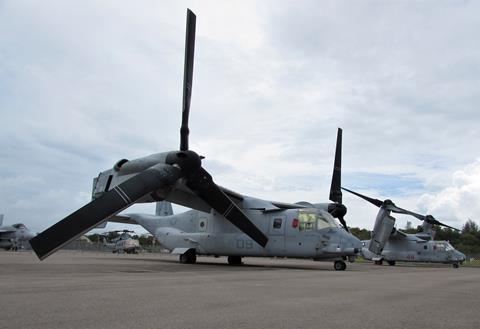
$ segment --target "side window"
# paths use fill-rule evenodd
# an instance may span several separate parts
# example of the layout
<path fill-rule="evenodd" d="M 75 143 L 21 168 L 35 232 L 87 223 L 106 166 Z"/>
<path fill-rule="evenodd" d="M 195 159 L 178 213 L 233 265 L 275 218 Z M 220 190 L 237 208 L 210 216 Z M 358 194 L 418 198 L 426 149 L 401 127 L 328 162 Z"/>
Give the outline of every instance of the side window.
<path fill-rule="evenodd" d="M 427 248 L 427 244 L 426 246 L 425 244 L 423 248 L 426 250 L 427 250 L 428 246 Z"/>
<path fill-rule="evenodd" d="M 282 223 L 282 218 L 274 218 L 273 224 L 273 228 L 276 229 L 281 229 Z"/>

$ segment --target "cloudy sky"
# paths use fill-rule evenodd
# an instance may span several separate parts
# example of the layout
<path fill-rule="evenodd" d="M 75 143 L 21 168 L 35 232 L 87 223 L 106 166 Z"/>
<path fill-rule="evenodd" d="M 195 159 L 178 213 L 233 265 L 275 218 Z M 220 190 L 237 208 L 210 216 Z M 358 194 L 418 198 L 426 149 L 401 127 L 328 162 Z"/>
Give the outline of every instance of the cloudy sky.
<path fill-rule="evenodd" d="M 5 213 L 5 223 L 22 222 L 39 232 L 88 202 L 93 178 L 122 158 L 132 159 L 154 153 L 178 149 L 181 105 L 186 7 L 197 13 L 197 36 L 190 130 L 190 147 L 206 157 L 203 163 L 217 183 L 242 193 L 271 200 L 325 202 L 328 198 L 337 126 L 344 128 L 343 185 L 373 197 L 393 199 L 399 206 L 423 213 L 430 213 L 447 224 L 459 227 L 470 217 L 480 223 L 480 130 L 479 126 L 480 82 L 480 2 L 474 1 L 127 1 L 0 1 L 0 213 Z M 344 194 L 349 225 L 371 229 L 377 209 L 356 197 Z M 133 206 L 130 211 L 154 212 L 154 205 Z M 397 225 L 404 227 L 407 220 L 416 221 L 399 215 Z"/>

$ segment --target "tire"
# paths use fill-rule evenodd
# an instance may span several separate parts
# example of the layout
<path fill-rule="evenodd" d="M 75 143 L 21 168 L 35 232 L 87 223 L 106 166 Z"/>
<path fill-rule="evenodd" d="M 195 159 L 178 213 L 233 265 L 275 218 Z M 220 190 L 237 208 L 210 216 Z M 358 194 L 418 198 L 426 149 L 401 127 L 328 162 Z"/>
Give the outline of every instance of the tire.
<path fill-rule="evenodd" d="M 345 262 L 341 260 L 338 260 L 334 262 L 334 269 L 337 271 L 344 271 L 346 268 L 346 264 Z"/>
<path fill-rule="evenodd" d="M 459 264 L 458 263 L 454 263 L 452 264 L 453 268 L 459 268 Z"/>
<path fill-rule="evenodd" d="M 397 265 L 396 264 L 396 262 L 394 261 L 387 261 L 388 265 L 393 266 Z"/>
<path fill-rule="evenodd" d="M 378 260 L 373 263 L 376 265 L 382 265 L 383 264 L 383 260 Z"/>
<path fill-rule="evenodd" d="M 240 256 L 228 256 L 227 260 L 229 265 L 242 265 L 242 257 Z"/>
<path fill-rule="evenodd" d="M 191 249 L 189 250 L 183 254 L 180 255 L 179 259 L 181 263 L 186 264 L 192 264 L 196 263 L 196 254 L 194 249 Z"/>

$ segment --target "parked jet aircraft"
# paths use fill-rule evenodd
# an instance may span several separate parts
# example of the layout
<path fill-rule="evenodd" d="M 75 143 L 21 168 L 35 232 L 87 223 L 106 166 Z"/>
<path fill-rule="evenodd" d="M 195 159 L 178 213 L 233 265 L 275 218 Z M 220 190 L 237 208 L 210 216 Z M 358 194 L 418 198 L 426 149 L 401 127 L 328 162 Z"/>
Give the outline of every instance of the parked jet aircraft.
<path fill-rule="evenodd" d="M 200 211 L 186 213 L 182 218 L 187 222 L 162 228 L 162 234 L 176 248 L 184 248 L 184 257 L 191 262 L 195 253 L 234 256 L 256 255 L 260 256 L 287 255 L 319 258 L 338 257 L 335 268 L 343 270 L 346 266 L 341 257 L 354 257 L 361 247 L 360 241 L 349 233 L 344 218 L 346 207 L 341 203 L 340 176 L 340 152 L 337 152 L 330 198 L 335 203 L 314 204 L 303 202 L 294 204 L 268 201 L 237 193 L 216 184 L 209 173 L 202 166 L 202 156 L 189 149 L 188 137 L 189 133 L 188 122 L 192 85 L 196 16 L 187 9 L 187 23 L 182 120 L 180 132 L 180 150 L 155 154 L 131 161 L 124 159 L 117 162 L 112 169 L 100 173 L 93 183 L 93 201 L 73 213 L 32 239 L 31 244 L 39 258 L 43 259 L 77 236 L 93 228 L 134 203 L 166 200 Z M 338 218 L 345 229 L 338 227 L 332 216 Z M 341 149 L 341 129 L 337 141 L 337 150 Z"/>
<path fill-rule="evenodd" d="M 104 246 L 111 249 L 113 253 L 121 253 L 134 254 L 138 253 L 140 248 L 140 244 L 138 239 L 134 239 L 129 233 L 133 233 L 133 231 L 125 230 L 117 230 L 116 232 L 121 232 L 121 234 L 110 243 L 104 240 Z"/>
<path fill-rule="evenodd" d="M 397 261 L 443 263 L 452 264 L 454 268 L 458 268 L 460 264 L 464 262 L 466 258 L 464 254 L 458 251 L 447 241 L 439 241 L 433 240 L 435 234 L 434 225 L 438 225 L 448 227 L 457 230 L 457 229 L 440 222 L 430 215 L 424 216 L 398 207 L 390 200 L 383 201 L 365 196 L 359 193 L 343 188 L 345 190 L 358 196 L 380 208 L 376 220 L 371 240 L 367 240 L 363 241 L 364 246 L 362 250 L 363 257 L 369 260 L 373 260 L 377 265 L 381 265 L 384 259 L 390 265 L 395 265 Z M 394 228 L 395 218 L 390 215 L 391 212 L 410 215 L 415 217 L 423 221 L 423 232 L 415 234 L 408 234 L 399 230 Z"/>
<path fill-rule="evenodd" d="M 6 250 L 16 250 L 23 247 L 23 244 L 28 241 L 36 235 L 28 229 L 25 225 L 20 223 L 14 224 L 10 226 L 3 226 L 3 221 L 4 215 L 0 213 L 0 248 L 4 248 Z"/>

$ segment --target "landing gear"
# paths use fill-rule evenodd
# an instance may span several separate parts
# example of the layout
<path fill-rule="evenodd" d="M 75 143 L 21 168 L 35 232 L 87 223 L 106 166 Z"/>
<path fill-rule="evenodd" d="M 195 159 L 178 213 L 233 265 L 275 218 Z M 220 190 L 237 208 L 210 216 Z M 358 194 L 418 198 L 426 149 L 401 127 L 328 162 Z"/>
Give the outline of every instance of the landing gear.
<path fill-rule="evenodd" d="M 227 260 L 229 265 L 242 265 L 242 257 L 240 256 L 228 256 Z"/>
<path fill-rule="evenodd" d="M 343 271 L 345 270 L 347 266 L 345 262 L 341 260 L 338 260 L 334 262 L 334 269 L 337 271 Z"/>
<path fill-rule="evenodd" d="M 387 261 L 388 265 L 393 266 L 397 265 L 396 264 L 396 262 L 394 261 Z"/>
<path fill-rule="evenodd" d="M 459 268 L 459 264 L 458 263 L 454 263 L 452 264 L 453 268 Z"/>
<path fill-rule="evenodd" d="M 383 264 L 383 260 L 377 260 L 373 263 L 376 265 L 382 265 Z"/>
<path fill-rule="evenodd" d="M 196 254 L 194 249 L 191 249 L 189 250 L 183 254 L 180 255 L 179 259 L 181 263 L 186 264 L 194 264 L 196 261 Z"/>

